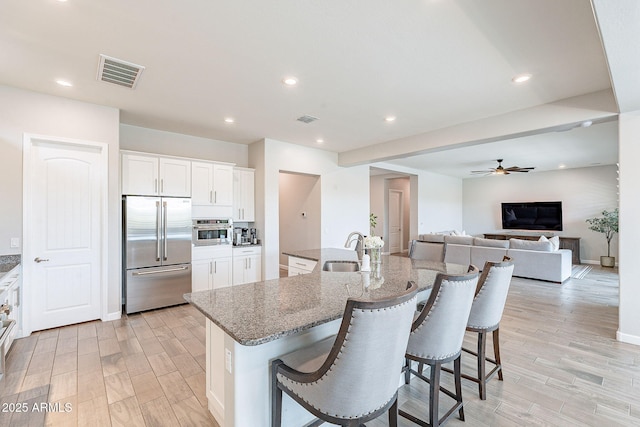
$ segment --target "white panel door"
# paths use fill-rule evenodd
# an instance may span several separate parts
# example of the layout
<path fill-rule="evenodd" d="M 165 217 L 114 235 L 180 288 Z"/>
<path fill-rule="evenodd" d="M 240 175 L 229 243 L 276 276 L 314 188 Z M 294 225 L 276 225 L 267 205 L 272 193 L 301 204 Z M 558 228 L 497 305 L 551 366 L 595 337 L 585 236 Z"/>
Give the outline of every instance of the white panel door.
<path fill-rule="evenodd" d="M 30 296 L 30 330 L 39 330 L 97 319 L 101 317 L 102 262 L 102 209 L 106 187 L 106 171 L 103 165 L 101 148 L 94 146 L 80 146 L 45 140 L 31 139 L 30 156 L 30 175 L 27 179 L 30 190 L 26 206 L 29 210 L 27 228 L 30 259 L 25 259 L 24 263 L 29 263 L 30 278 L 24 285 Z"/>
<path fill-rule="evenodd" d="M 183 197 L 191 197 L 191 161 L 187 160 L 160 157 L 159 162 L 160 190 L 160 194 L 164 196 Z"/>
<path fill-rule="evenodd" d="M 402 192 L 395 190 L 389 190 L 389 253 L 396 253 L 401 251 L 402 221 Z"/>
<path fill-rule="evenodd" d="M 233 167 L 228 165 L 214 164 L 214 168 L 213 172 L 214 176 L 213 183 L 213 204 L 216 206 L 233 206 Z"/>

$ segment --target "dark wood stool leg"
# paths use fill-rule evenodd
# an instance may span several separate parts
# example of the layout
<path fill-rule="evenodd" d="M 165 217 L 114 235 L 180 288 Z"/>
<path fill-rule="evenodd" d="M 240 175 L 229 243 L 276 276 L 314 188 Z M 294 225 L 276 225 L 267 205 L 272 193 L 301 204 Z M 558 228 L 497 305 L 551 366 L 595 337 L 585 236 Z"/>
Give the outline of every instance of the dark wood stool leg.
<path fill-rule="evenodd" d="M 405 369 L 404 373 L 405 377 L 405 384 L 410 384 L 410 380 L 411 374 L 410 370 L 411 366 L 411 362 L 409 359 L 405 359 Z"/>
<path fill-rule="evenodd" d="M 499 338 L 499 328 L 498 328 L 493 331 L 493 341 L 494 353 L 496 364 L 498 367 L 498 377 L 501 382 L 503 379 L 503 375 L 501 361 L 500 357 Z"/>
<path fill-rule="evenodd" d="M 429 415 L 429 424 L 433 427 L 439 427 L 439 414 L 438 416 L 439 401 L 440 379 L 441 363 L 437 362 L 433 365 L 430 365 L 431 372 L 430 373 L 430 392 Z"/>
<path fill-rule="evenodd" d="M 461 355 L 454 360 L 454 375 L 456 395 L 456 402 L 462 403 L 461 375 Z M 462 405 L 459 410 L 459 416 L 460 420 L 465 421 L 464 414 L 464 410 Z"/>
<path fill-rule="evenodd" d="M 391 407 L 388 412 L 389 422 L 389 427 L 397 427 L 398 423 L 398 403 L 397 396 L 396 394 L 396 399 Z"/>
<path fill-rule="evenodd" d="M 281 427 L 282 400 L 282 390 L 278 387 L 277 382 L 277 372 L 278 364 L 273 364 L 272 367 L 272 416 L 271 427 Z"/>
<path fill-rule="evenodd" d="M 486 347 L 486 333 L 483 331 L 478 331 L 478 338 L 477 359 L 479 386 L 479 395 L 481 400 L 486 400 L 486 366 L 485 361 L 486 355 L 485 351 Z"/>

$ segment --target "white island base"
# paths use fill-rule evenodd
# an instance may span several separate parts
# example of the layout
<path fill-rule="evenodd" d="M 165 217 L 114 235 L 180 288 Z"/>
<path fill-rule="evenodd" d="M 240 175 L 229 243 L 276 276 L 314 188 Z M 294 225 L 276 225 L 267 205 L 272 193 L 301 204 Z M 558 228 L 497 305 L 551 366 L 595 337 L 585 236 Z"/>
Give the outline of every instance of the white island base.
<path fill-rule="evenodd" d="M 208 400 L 208 408 L 221 427 L 266 427 L 271 425 L 271 398 L 270 365 L 271 361 L 283 355 L 322 340 L 337 333 L 340 326 L 341 318 L 312 328 L 306 331 L 274 340 L 263 344 L 252 346 L 241 345 L 207 318 L 206 327 L 206 392 Z M 316 418 L 285 394 L 283 395 L 282 426 L 303 426 Z"/>

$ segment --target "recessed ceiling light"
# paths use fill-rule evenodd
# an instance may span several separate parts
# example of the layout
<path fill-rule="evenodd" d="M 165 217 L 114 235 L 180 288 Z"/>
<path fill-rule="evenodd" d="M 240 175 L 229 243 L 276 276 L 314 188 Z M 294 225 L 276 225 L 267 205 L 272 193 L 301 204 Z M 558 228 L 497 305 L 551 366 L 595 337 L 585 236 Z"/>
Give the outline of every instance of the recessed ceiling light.
<path fill-rule="evenodd" d="M 229 117 L 228 117 L 223 120 L 227 123 L 233 123 L 236 121 L 233 118 Z"/>
<path fill-rule="evenodd" d="M 561 169 L 567 168 L 566 167 L 566 165 L 564 164 L 559 164 L 558 168 Z"/>
<path fill-rule="evenodd" d="M 71 87 L 73 86 L 71 82 L 65 80 L 59 79 L 55 81 L 57 82 L 56 83 L 61 86 L 66 87 Z"/>
<path fill-rule="evenodd" d="M 318 138 L 317 140 L 316 138 L 316 143 L 320 144 L 324 143 L 324 140 L 322 138 Z"/>
<path fill-rule="evenodd" d="M 531 79 L 532 75 L 530 74 L 520 74 L 513 77 L 512 80 L 515 83 L 523 83 Z"/>
<path fill-rule="evenodd" d="M 282 80 L 282 81 L 285 85 L 290 86 L 295 86 L 298 82 L 297 78 L 293 77 L 287 77 Z"/>
<path fill-rule="evenodd" d="M 386 118 L 385 116 L 385 121 L 388 122 L 392 122 L 396 120 L 396 117 L 394 116 L 387 116 Z"/>

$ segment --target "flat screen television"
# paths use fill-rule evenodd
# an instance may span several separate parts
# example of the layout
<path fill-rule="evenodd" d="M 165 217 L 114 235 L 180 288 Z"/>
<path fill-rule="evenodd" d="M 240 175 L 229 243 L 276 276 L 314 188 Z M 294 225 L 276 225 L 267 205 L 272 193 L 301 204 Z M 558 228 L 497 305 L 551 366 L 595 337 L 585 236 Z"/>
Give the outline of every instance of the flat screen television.
<path fill-rule="evenodd" d="M 503 229 L 540 230 L 562 231 L 563 227 L 562 216 L 562 204 L 559 200 L 554 202 L 537 202 L 515 203 L 502 203 L 501 211 L 502 215 L 502 225 Z"/>

